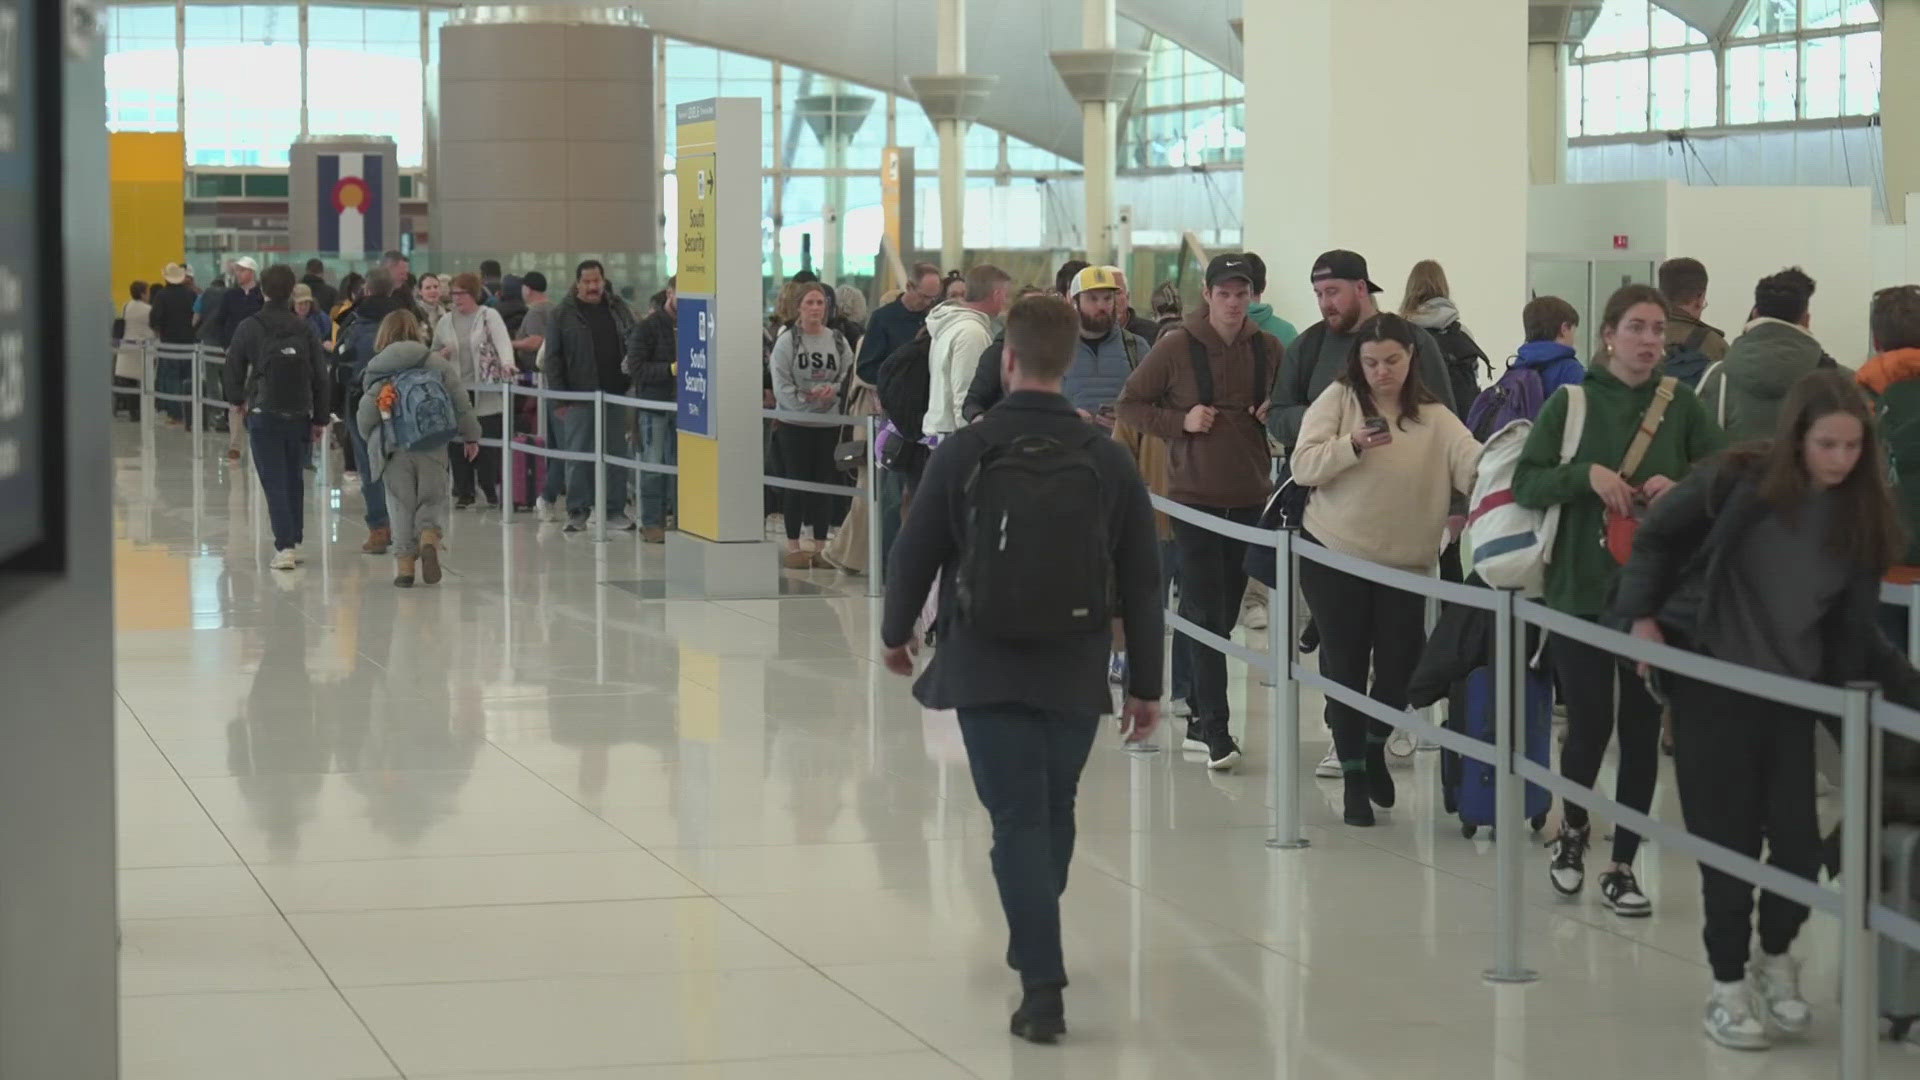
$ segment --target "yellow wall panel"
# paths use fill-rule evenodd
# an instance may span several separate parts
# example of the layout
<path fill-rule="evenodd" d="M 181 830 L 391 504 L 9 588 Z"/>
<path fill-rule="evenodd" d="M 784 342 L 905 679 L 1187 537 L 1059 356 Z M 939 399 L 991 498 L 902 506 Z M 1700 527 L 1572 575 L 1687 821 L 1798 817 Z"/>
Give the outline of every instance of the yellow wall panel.
<path fill-rule="evenodd" d="M 110 196 L 113 250 L 111 306 L 116 314 L 127 299 L 126 287 L 132 280 L 159 282 L 164 265 L 183 259 L 185 180 L 183 136 L 179 133 L 114 132 L 109 135 Z"/>

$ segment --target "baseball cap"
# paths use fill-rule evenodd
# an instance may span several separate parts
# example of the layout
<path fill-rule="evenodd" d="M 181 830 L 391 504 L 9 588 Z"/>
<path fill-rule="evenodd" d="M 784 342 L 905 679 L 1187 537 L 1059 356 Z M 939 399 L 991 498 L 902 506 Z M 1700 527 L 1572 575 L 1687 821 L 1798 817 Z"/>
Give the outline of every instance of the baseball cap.
<path fill-rule="evenodd" d="M 254 259 L 248 256 L 242 256 L 231 261 L 231 267 L 238 269 L 244 269 L 257 272 L 258 268 L 257 264 Z"/>
<path fill-rule="evenodd" d="M 527 273 L 520 278 L 523 288 L 543 293 L 547 291 L 548 283 L 544 274 L 536 270 Z"/>
<path fill-rule="evenodd" d="M 1236 279 L 1246 280 L 1251 287 L 1255 280 L 1255 273 L 1251 264 L 1243 254 L 1231 253 L 1217 256 L 1209 263 L 1204 282 L 1210 288 L 1225 280 Z"/>
<path fill-rule="evenodd" d="M 178 263 L 169 263 L 164 267 L 162 276 L 164 281 L 169 284 L 179 284 L 185 281 L 188 275 L 185 267 Z"/>
<path fill-rule="evenodd" d="M 1089 266 L 1076 273 L 1068 291 L 1068 299 L 1074 298 L 1083 292 L 1095 290 L 1117 290 L 1121 288 L 1118 269 L 1110 266 Z"/>
<path fill-rule="evenodd" d="M 1326 280 L 1343 280 L 1364 282 L 1371 294 L 1385 291 L 1370 279 L 1367 263 L 1364 257 L 1352 251 L 1337 249 L 1321 254 L 1313 265 L 1310 277 L 1311 282 L 1316 283 Z"/>
<path fill-rule="evenodd" d="M 304 283 L 296 283 L 291 294 L 291 303 L 298 303 L 303 301 L 310 302 L 314 299 L 311 287 Z"/>

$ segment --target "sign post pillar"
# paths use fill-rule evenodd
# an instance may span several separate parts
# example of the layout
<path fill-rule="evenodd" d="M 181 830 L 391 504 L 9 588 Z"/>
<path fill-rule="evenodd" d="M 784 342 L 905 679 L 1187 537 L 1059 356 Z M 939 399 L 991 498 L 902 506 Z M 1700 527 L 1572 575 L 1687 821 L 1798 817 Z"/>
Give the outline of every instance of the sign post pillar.
<path fill-rule="evenodd" d="M 677 232 L 677 350 L 678 530 L 667 535 L 667 583 L 672 594 L 710 596 L 777 596 L 780 547 L 765 538 L 762 488 L 760 207 L 762 170 L 760 102 L 752 98 L 721 98 L 683 103 L 676 107 L 676 156 L 679 199 Z"/>

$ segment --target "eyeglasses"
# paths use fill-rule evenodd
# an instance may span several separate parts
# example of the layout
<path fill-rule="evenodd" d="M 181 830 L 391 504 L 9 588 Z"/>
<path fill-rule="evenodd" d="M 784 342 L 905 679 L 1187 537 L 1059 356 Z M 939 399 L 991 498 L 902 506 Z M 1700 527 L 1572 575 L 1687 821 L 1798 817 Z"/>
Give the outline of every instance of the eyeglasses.
<path fill-rule="evenodd" d="M 472 294 L 464 290 L 455 289 L 450 293 L 454 297 L 471 296 Z"/>

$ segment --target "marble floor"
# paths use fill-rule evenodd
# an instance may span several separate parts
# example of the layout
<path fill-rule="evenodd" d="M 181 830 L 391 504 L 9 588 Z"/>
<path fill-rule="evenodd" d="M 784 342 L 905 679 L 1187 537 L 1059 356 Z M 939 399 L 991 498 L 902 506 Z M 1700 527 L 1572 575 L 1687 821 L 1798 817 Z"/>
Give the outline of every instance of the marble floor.
<path fill-rule="evenodd" d="M 860 1080 L 1258 1078 L 1822 1078 L 1836 1076 L 1834 927 L 1817 915 L 1800 943 L 1818 1016 L 1811 1038 L 1751 1056 L 1713 1047 L 1697 1027 L 1707 976 L 1698 941 L 1698 876 L 1691 861 L 1653 848 L 1641 862 L 1657 914 L 1635 924 L 1549 894 L 1543 853 L 1530 852 L 1523 951 L 1539 982 L 1498 988 L 1478 978 L 1493 957 L 1493 846 L 1439 813 L 1435 754 L 1413 754 L 1397 808 L 1370 831 L 1340 825 L 1336 790 L 1308 772 L 1326 745 L 1317 721 L 1301 733 L 1309 850 L 1267 850 L 1268 690 L 1234 674 L 1249 760 L 1238 773 L 1215 775 L 1176 751 L 1135 755 L 1102 738 L 1081 789 L 1081 843 L 1065 905 L 1071 1035 L 1051 1049 L 1013 1042 L 1004 1021 L 1017 996 L 987 861 L 988 839 L 952 716 L 923 711 L 876 662 L 875 609 L 861 579 L 803 573 L 809 596 L 718 602 L 641 599 L 663 572 L 661 549 L 624 537 L 603 546 L 523 518 L 505 529 L 491 512 L 457 514 L 442 586 L 395 590 L 390 559 L 360 555 L 359 488 L 313 485 L 305 568 L 273 573 L 258 486 L 211 442 L 196 461 L 184 433 L 115 426 L 123 1076 L 133 1080 L 451 1080 Z M 1920 1046 L 1881 1048 L 1879 1075 L 1920 1078 Z M 1660 813 L 1678 819 L 1668 783 Z"/>

